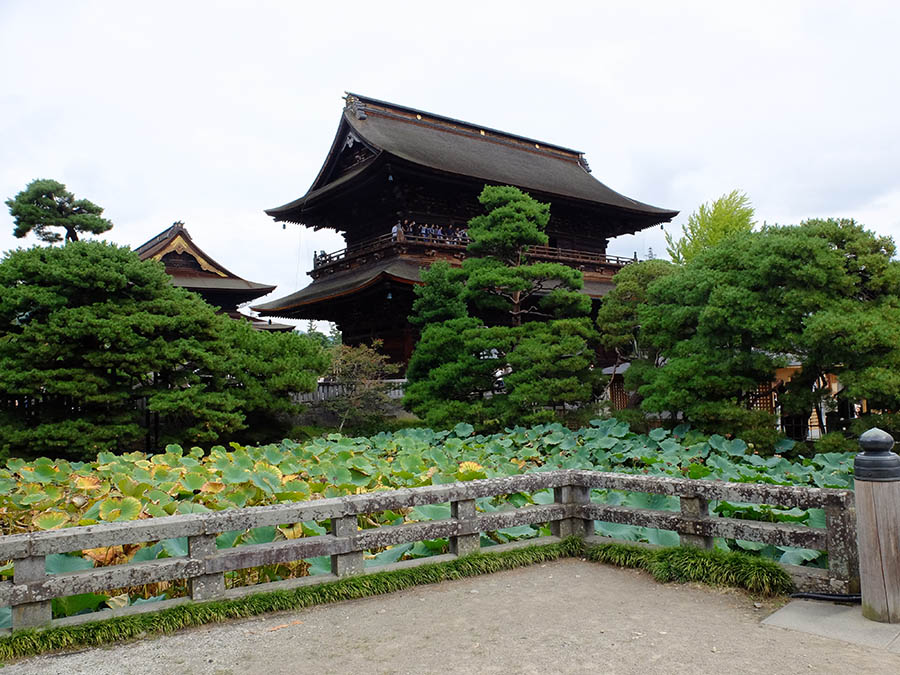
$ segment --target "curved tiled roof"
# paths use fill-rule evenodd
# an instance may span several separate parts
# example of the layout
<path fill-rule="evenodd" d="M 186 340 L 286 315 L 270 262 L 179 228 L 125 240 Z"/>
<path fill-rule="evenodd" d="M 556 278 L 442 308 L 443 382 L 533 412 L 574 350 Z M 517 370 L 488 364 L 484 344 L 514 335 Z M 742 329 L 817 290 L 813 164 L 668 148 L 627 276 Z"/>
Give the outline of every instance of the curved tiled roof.
<path fill-rule="evenodd" d="M 330 170 L 348 132 L 352 132 L 375 153 L 376 157 L 388 161 L 392 157 L 429 169 L 498 184 L 508 184 L 547 195 L 556 195 L 622 210 L 645 217 L 653 224 L 670 220 L 679 212 L 648 205 L 616 192 L 592 176 L 582 152 L 421 111 L 348 93 L 342 122 L 326 163 L 310 190 L 304 197 L 265 212 L 277 219 L 294 219 L 297 210 L 308 206 L 375 163 L 371 162 L 331 182 Z"/>

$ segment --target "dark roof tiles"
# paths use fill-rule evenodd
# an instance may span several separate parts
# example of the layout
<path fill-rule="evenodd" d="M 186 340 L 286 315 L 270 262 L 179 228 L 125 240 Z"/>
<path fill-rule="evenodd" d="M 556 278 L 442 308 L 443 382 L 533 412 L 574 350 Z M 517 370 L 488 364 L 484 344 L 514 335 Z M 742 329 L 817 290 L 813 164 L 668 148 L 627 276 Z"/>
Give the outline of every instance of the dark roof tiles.
<path fill-rule="evenodd" d="M 374 163 L 370 162 L 334 180 L 330 178 L 329 165 L 343 146 L 343 138 L 351 131 L 387 162 L 393 157 L 429 169 L 499 184 L 508 184 L 550 196 L 557 195 L 601 206 L 608 206 L 638 215 L 650 224 L 671 220 L 679 212 L 648 205 L 616 192 L 593 177 L 581 152 L 406 107 L 348 93 L 342 122 L 328 159 L 316 180 L 306 195 L 285 205 L 267 210 L 268 215 L 280 219 L 296 221 L 302 208 L 309 207 L 320 198 L 347 183 Z"/>

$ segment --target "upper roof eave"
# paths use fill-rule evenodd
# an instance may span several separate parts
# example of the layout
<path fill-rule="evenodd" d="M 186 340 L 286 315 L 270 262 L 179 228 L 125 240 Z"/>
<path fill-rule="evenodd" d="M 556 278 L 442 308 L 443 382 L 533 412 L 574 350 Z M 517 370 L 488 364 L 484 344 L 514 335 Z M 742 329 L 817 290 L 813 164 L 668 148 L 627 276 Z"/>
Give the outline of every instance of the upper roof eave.
<path fill-rule="evenodd" d="M 335 180 L 317 189 L 311 189 L 303 196 L 284 205 L 263 210 L 266 214 L 278 221 L 286 220 L 290 222 L 301 222 L 297 220 L 292 220 L 288 215 L 316 201 L 329 195 L 348 183 L 361 174 L 365 173 L 369 168 L 375 165 L 380 153 L 377 156 L 352 169 Z"/>
<path fill-rule="evenodd" d="M 679 212 L 637 201 L 613 190 L 591 175 L 581 152 L 488 128 L 348 92 L 346 106 L 328 156 L 311 188 L 303 197 L 264 212 L 277 220 L 301 222 L 298 210 L 308 207 L 350 182 L 370 168 L 395 158 L 416 166 L 495 184 L 509 184 L 542 194 L 576 200 L 588 205 L 599 205 L 641 216 L 649 222 L 634 231 L 673 219 Z M 347 133 L 352 133 L 376 152 L 376 157 L 329 183 L 319 184 L 326 178 Z"/>

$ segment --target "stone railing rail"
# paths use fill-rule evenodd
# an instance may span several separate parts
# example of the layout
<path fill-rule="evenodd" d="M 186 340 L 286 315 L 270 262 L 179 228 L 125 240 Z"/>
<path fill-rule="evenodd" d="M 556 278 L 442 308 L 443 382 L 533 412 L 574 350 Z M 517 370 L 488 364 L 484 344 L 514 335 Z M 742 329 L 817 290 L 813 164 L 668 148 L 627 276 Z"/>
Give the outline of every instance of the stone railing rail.
<path fill-rule="evenodd" d="M 468 482 L 375 492 L 344 497 L 78 527 L 0 537 L 0 560 L 14 560 L 13 580 L 0 583 L 0 606 L 12 606 L 13 629 L 51 624 L 51 599 L 186 578 L 191 596 L 52 620 L 52 625 L 66 625 L 122 615 L 158 610 L 186 602 L 227 598 L 330 581 L 345 576 L 445 560 L 479 550 L 481 533 L 519 525 L 550 523 L 552 536 L 490 548 L 496 550 L 527 544 L 549 543 L 574 534 L 594 543 L 615 540 L 594 536 L 593 520 L 661 528 L 678 532 L 683 545 L 710 547 L 715 536 L 828 551 L 829 569 L 786 566 L 800 589 L 843 593 L 856 592 L 859 586 L 853 491 L 754 484 L 743 484 L 573 470 L 559 470 Z M 51 575 L 46 574 L 46 555 L 188 537 L 188 555 Z M 825 529 L 711 516 L 708 509 L 709 500 L 825 509 Z M 226 589 L 224 572 L 329 555 L 333 573 Z M 256 527 L 330 520 L 330 534 L 218 550 L 216 535 Z M 385 546 L 449 537 L 450 554 L 365 569 L 363 552 Z M 359 530 L 358 515 L 450 502 L 451 518 Z M 680 512 L 623 507 L 591 502 L 591 489 L 612 489 L 680 497 Z M 554 503 L 486 513 L 476 511 L 476 499 L 518 493 L 531 493 L 553 488 Z"/>

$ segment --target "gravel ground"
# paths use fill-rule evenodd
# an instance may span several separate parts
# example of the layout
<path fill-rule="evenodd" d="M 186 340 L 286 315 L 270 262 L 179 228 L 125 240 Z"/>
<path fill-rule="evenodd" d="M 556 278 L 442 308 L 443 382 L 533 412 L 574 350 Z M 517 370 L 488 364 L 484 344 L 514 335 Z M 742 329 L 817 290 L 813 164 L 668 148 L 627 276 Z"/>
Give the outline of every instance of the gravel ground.
<path fill-rule="evenodd" d="M 577 560 L 562 561 L 365 599 L 182 631 L 178 634 L 79 652 L 38 657 L 5 666 L 1 674 L 118 675 L 344 673 L 603 673 L 615 674 L 682 673 L 779 673 L 900 673 L 900 655 L 759 624 L 776 606 L 757 602 L 743 593 L 713 590 L 695 585 L 659 585 L 643 572 L 615 568 Z"/>

